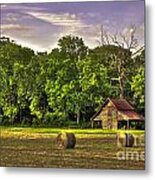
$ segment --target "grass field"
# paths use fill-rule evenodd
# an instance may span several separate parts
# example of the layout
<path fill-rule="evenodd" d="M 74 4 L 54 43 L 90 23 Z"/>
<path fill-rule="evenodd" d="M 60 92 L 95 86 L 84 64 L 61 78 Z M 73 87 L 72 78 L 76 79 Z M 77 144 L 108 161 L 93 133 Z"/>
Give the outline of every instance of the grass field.
<path fill-rule="evenodd" d="M 0 160 L 1 166 L 13 167 L 46 167 L 59 168 L 57 167 L 66 168 L 87 168 L 110 169 L 145 169 L 145 164 L 144 157 L 142 157 L 144 150 L 144 146 L 138 147 L 127 148 L 123 147 L 119 148 L 116 145 L 116 134 L 118 131 L 107 131 L 99 129 L 67 129 L 69 130 L 63 129 L 39 128 L 31 128 L 9 127 L 0 127 L 1 136 L 0 137 Z M 76 147 L 73 149 L 60 149 L 57 144 L 55 139 L 57 135 L 60 131 L 71 132 L 75 133 L 77 140 Z M 144 131 L 129 131 L 132 133 L 138 135 L 144 134 Z M 132 153 L 134 156 L 133 158 Z"/>

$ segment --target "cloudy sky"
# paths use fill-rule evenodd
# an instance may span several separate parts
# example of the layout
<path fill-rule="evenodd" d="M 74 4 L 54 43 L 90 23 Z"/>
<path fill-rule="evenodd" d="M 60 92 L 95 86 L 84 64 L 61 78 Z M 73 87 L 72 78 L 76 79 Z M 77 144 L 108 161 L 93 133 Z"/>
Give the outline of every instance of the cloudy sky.
<path fill-rule="evenodd" d="M 144 0 L 137 0 L 135 1 L 125 1 L 93 2 L 67 2 L 63 3 L 57 2 L 50 3 L 14 4 L 1 4 L 1 36 L 8 36 L 19 44 L 23 46 L 27 46 L 37 51 L 49 51 L 53 48 L 57 46 L 57 40 L 61 37 L 68 34 L 75 35 L 82 37 L 87 45 L 92 48 L 99 45 L 100 37 L 100 28 L 102 24 L 104 29 L 109 35 L 121 32 L 127 34 L 131 25 L 136 25 L 136 35 L 140 45 L 144 43 Z"/>

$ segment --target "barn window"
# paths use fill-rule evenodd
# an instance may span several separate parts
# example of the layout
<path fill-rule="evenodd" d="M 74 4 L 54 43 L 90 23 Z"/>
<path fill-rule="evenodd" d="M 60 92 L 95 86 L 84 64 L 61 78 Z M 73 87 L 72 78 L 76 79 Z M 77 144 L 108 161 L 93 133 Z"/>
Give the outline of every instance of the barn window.
<path fill-rule="evenodd" d="M 108 116 L 112 116 L 113 110 L 109 110 L 108 112 Z"/>

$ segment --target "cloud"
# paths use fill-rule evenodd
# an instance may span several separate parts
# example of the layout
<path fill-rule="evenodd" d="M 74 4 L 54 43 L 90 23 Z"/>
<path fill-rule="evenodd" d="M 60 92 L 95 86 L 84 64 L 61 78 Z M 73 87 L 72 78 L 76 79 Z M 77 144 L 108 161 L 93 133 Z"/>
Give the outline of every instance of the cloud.
<path fill-rule="evenodd" d="M 2 23 L 3 23 L 7 24 L 5 23 L 9 24 L 18 22 L 26 20 L 31 19 L 31 16 L 28 15 L 23 13 L 24 12 L 21 13 L 17 12 L 19 13 L 15 12 L 8 12 L 10 13 L 6 12 L 8 13 L 2 13 L 1 22 Z"/>
<path fill-rule="evenodd" d="M 32 49 L 36 52 L 39 51 L 41 52 L 48 51 L 50 52 L 52 48 L 56 47 L 56 43 L 57 37 L 54 37 L 56 36 L 52 34 L 52 35 L 47 37 L 45 36 L 40 36 L 40 38 L 38 34 L 36 34 L 36 35 L 32 33 L 20 33 L 16 32 L 14 33 L 6 32 L 8 33 L 3 33 L 2 36 L 9 37 L 10 39 L 16 41 L 14 42 L 24 47 L 28 47 Z"/>
<path fill-rule="evenodd" d="M 8 4 L 10 3 L 6 4 L 2 4 L 1 6 L 2 10 L 7 10 L 12 11 L 13 10 L 17 10 L 22 12 L 23 11 L 31 11 L 29 10 L 34 11 L 38 11 L 45 10 L 45 8 L 41 7 L 36 7 L 31 4 L 32 5 L 28 4 L 26 4 L 22 3 L 24 4 L 19 3 L 15 3 L 11 4 L 12 3 Z"/>
<path fill-rule="evenodd" d="M 144 23 L 143 23 L 139 25 L 137 25 L 124 27 L 123 31 L 122 29 L 122 33 L 125 37 L 126 35 L 126 38 L 130 38 L 134 28 L 135 30 L 135 34 L 134 32 L 135 38 L 136 38 L 141 42 L 139 43 L 144 43 Z"/>
<path fill-rule="evenodd" d="M 73 35 L 82 36 L 78 33 L 83 29 L 88 28 L 89 25 L 88 25 L 82 21 L 79 14 L 67 13 L 56 13 L 38 12 L 29 12 L 27 13 L 37 19 L 42 20 L 44 22 L 46 22 L 55 27 L 58 27 L 56 28 L 60 30 L 58 31 L 57 32 L 57 39 L 61 38 L 62 36 L 69 35 L 69 34 Z"/>
<path fill-rule="evenodd" d="M 73 14 L 66 13 L 60 14 L 48 13 L 34 12 L 30 12 L 27 14 L 31 15 L 36 18 L 52 24 L 54 25 L 61 26 L 77 26 L 81 25 L 81 21 L 82 20 L 78 19 L 77 15 Z"/>
<path fill-rule="evenodd" d="M 86 37 L 86 39 L 90 38 L 91 40 L 93 39 L 97 39 L 97 37 L 95 37 L 99 34 L 97 31 L 97 26 L 94 24 L 88 24 L 81 19 L 82 16 L 83 18 L 83 14 L 79 13 L 80 14 L 63 13 L 61 14 L 38 12 L 28 12 L 28 14 L 36 18 L 49 23 L 56 26 L 61 27 L 61 31 L 58 35 L 58 38 L 69 34 L 74 35 L 85 37 Z M 90 13 L 89 12 L 88 16 L 96 16 L 96 14 Z M 93 42 L 92 43 L 93 45 Z"/>
<path fill-rule="evenodd" d="M 2 21 L 1 19 L 2 23 L 4 20 L 6 24 L 6 21 L 8 23 L 12 23 L 17 21 L 18 20 L 16 15 L 12 13 L 8 13 L 7 15 L 3 16 L 2 17 Z"/>
<path fill-rule="evenodd" d="M 3 4 L 1 4 L 1 7 L 2 9 L 7 7 L 7 5 Z"/>
<path fill-rule="evenodd" d="M 91 12 L 86 14 L 84 15 L 86 15 L 90 17 L 90 18 L 94 18 L 99 16 L 100 14 L 96 12 L 95 13 Z"/>
<path fill-rule="evenodd" d="M 121 33 L 126 36 L 129 36 L 129 38 L 134 30 L 136 33 L 137 27 L 135 26 L 131 26 L 133 25 L 126 27 L 125 26 Z"/>
<path fill-rule="evenodd" d="M 31 28 L 26 26 L 22 26 L 18 24 L 2 24 L 1 26 L 1 30 L 4 31 L 8 30 L 19 31 L 27 31 L 31 29 Z"/>

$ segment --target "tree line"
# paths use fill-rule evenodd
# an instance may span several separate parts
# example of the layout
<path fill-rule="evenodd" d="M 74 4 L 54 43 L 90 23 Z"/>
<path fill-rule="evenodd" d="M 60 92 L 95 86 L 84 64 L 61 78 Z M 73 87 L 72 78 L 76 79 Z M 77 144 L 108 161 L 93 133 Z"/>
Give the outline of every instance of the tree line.
<path fill-rule="evenodd" d="M 14 124 L 33 126 L 51 126 L 56 127 L 73 126 L 76 124 L 81 127 L 85 127 L 89 126 L 90 118 L 107 97 L 116 98 L 125 98 L 128 100 L 135 106 L 136 110 L 144 115 L 144 62 L 145 50 L 141 51 L 138 55 L 134 56 L 129 48 L 125 48 L 116 44 L 103 44 L 93 49 L 88 48 L 85 44 L 82 38 L 68 35 L 59 39 L 58 42 L 58 48 L 52 49 L 50 53 L 35 53 L 32 49 L 20 46 L 10 40 L 4 41 L 4 39 L 0 41 L 0 124 L 5 125 L 16 125 Z"/>

